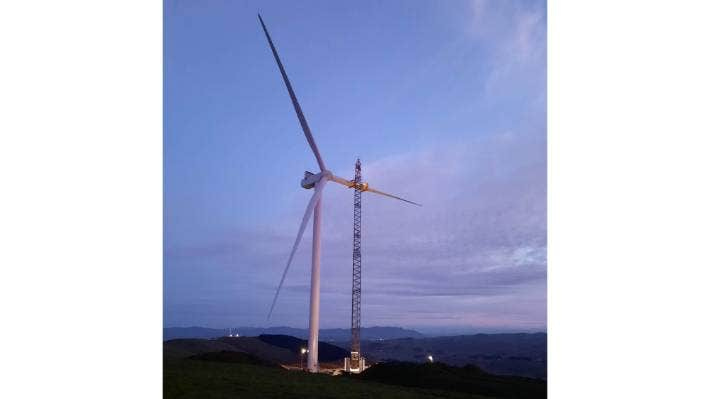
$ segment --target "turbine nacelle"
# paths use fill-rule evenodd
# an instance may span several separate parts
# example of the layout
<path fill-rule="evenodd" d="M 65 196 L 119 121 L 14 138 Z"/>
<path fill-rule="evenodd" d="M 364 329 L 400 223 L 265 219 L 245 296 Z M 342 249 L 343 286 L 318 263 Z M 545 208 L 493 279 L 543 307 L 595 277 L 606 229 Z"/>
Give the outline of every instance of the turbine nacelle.
<path fill-rule="evenodd" d="M 317 183 L 324 177 L 328 179 L 332 176 L 331 172 L 327 170 L 318 173 L 314 173 L 307 171 L 304 172 L 304 177 L 301 181 L 301 186 L 305 189 L 310 189 L 314 188 Z"/>
<path fill-rule="evenodd" d="M 306 171 L 304 173 L 304 177 L 301 181 L 301 186 L 305 189 L 310 189 L 314 188 L 319 181 L 324 178 L 327 180 L 335 182 L 343 185 L 349 188 L 355 187 L 355 182 L 336 176 L 332 172 L 328 170 L 324 170 L 324 171 L 317 173 Z M 358 186 L 367 189 L 367 184 L 365 183 Z"/>

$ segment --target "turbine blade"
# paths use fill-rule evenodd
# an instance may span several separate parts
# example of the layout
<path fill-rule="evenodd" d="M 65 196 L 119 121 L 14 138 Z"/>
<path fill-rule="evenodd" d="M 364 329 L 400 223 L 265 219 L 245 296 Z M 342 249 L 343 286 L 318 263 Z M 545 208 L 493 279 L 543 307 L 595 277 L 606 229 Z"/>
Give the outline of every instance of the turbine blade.
<path fill-rule="evenodd" d="M 353 181 L 348 180 L 335 175 L 331 175 L 330 178 L 333 181 L 343 185 L 349 188 L 355 187 Z"/>
<path fill-rule="evenodd" d="M 308 204 L 294 244 L 290 254 L 285 268 L 271 305 L 267 319 L 269 319 L 272 313 L 287 273 L 306 227 L 316 204 L 320 198 L 324 187 L 328 180 L 326 179 L 322 179 L 315 185 L 315 190 Z"/>
<path fill-rule="evenodd" d="M 361 185 L 363 192 L 368 191 L 385 196 L 403 201 L 414 205 L 421 206 L 423 205 L 387 193 L 369 187 L 366 182 Z M 345 186 L 349 188 L 355 188 L 355 184 L 354 182 L 335 175 L 331 175 L 330 180 Z"/>
<path fill-rule="evenodd" d="M 399 200 L 421 207 L 422 205 L 394 195 L 390 194 L 374 189 L 370 187 L 366 187 L 366 189 L 362 191 L 374 192 L 373 193 L 385 196 Z"/>
<path fill-rule="evenodd" d="M 266 27 L 260 15 L 258 15 L 262 27 L 264 31 L 273 54 L 291 99 L 294 108 L 299 120 L 300 124 L 308 142 L 316 158 L 321 171 L 325 171 L 326 167 L 318 149 L 310 129 L 295 94 L 284 68 Z"/>

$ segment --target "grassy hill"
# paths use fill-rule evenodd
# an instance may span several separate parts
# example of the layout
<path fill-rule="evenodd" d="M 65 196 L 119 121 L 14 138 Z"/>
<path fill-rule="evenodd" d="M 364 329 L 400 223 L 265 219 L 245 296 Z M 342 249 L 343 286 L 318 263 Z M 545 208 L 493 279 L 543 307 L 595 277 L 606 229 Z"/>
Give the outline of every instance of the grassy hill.
<path fill-rule="evenodd" d="M 546 394 L 546 381 L 517 377 L 492 375 L 474 366 L 462 367 L 453 367 L 437 363 L 432 364 L 391 362 L 374 365 L 363 374 L 335 376 L 283 369 L 279 364 L 294 364 L 299 357 L 293 352 L 298 350 L 303 342 L 297 338 L 284 336 L 256 337 L 225 337 L 207 340 L 193 339 L 177 339 L 164 342 L 164 397 L 169 398 L 294 398 L 305 396 L 319 398 L 508 398 L 544 398 Z"/>
<path fill-rule="evenodd" d="M 490 374 L 475 366 L 455 367 L 446 365 L 442 363 L 424 363 L 388 362 L 374 365 L 356 377 L 368 381 L 375 381 L 395 385 L 443 390 L 483 395 L 491 397 L 545 399 L 547 394 L 547 383 L 542 380 L 522 377 L 504 376 Z"/>
<path fill-rule="evenodd" d="M 210 352 L 229 351 L 239 350 L 233 346 L 216 340 L 194 339 L 175 339 L 163 343 L 163 353 L 165 358 L 172 359 L 176 359 L 185 358 L 193 355 Z"/>
<path fill-rule="evenodd" d="M 433 399 L 461 399 L 466 398 L 483 399 L 485 397 L 455 392 L 389 385 L 342 376 L 336 377 L 323 374 L 313 374 L 297 371 L 288 371 L 283 369 L 236 362 L 232 363 L 191 359 L 169 359 L 164 362 L 163 388 L 165 398 L 195 399 L 248 398 L 350 398 Z"/>
<path fill-rule="evenodd" d="M 287 349 L 275 346 L 265 342 L 256 337 L 223 337 L 218 339 L 221 342 L 226 343 L 237 349 L 237 350 L 247 352 L 260 358 L 279 363 L 291 363 L 299 360 L 295 353 Z"/>
<path fill-rule="evenodd" d="M 249 364 L 253 365 L 277 368 L 282 368 L 279 364 L 266 360 L 257 357 L 248 353 L 223 350 L 219 352 L 210 352 L 189 356 L 187 359 L 226 363 L 232 363 Z"/>
<path fill-rule="evenodd" d="M 260 335 L 259 339 L 268 344 L 286 349 L 290 351 L 295 355 L 299 354 L 301 348 L 306 348 L 309 341 L 294 337 L 285 335 Z M 318 354 L 320 362 L 342 362 L 344 358 L 350 356 L 350 352 L 340 347 L 320 341 L 318 342 Z"/>
<path fill-rule="evenodd" d="M 307 341 L 294 337 L 282 335 L 264 335 L 257 337 L 222 337 L 215 339 L 176 339 L 163 342 L 164 356 L 174 359 L 185 358 L 190 356 L 212 352 L 230 351 L 248 353 L 262 359 L 281 364 L 294 364 L 299 362 L 300 356 L 300 349 L 307 346 Z M 332 362 L 341 363 L 345 357 L 350 355 L 347 350 L 324 342 L 319 342 L 319 357 L 322 362 Z"/>

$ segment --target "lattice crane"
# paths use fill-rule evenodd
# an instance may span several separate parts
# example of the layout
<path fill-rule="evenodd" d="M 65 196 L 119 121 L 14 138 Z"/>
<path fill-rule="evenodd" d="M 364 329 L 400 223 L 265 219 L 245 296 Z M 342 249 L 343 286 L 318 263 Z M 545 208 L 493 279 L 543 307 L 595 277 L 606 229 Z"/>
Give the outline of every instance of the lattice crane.
<path fill-rule="evenodd" d="M 361 268 L 362 264 L 361 259 L 361 202 L 362 186 L 361 163 L 358 158 L 355 165 L 355 176 L 353 180 L 354 189 L 353 254 L 352 304 L 351 323 L 352 342 L 351 340 L 351 356 L 348 363 L 346 360 L 346 370 L 357 372 L 364 370 L 364 359 L 361 355 L 360 340 L 361 306 Z"/>

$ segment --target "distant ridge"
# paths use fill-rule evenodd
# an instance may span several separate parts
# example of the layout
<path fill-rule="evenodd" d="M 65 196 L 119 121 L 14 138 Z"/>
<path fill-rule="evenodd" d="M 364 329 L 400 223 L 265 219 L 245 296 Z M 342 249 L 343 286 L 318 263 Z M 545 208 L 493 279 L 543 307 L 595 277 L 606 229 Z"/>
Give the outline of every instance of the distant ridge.
<path fill-rule="evenodd" d="M 163 329 L 163 341 L 168 340 L 182 338 L 201 338 L 205 339 L 222 337 L 228 335 L 230 329 L 217 329 L 201 327 L 169 327 Z M 424 338 L 424 335 L 417 331 L 398 327 L 380 327 L 376 326 L 362 328 L 361 333 L 361 339 L 366 340 L 392 339 L 407 338 Z M 303 339 L 307 339 L 308 335 L 308 330 L 288 327 L 270 327 L 266 328 L 250 327 L 243 327 L 239 328 L 233 328 L 232 332 L 241 336 L 246 336 L 255 337 L 261 335 L 287 335 Z M 351 336 L 351 329 L 339 328 L 337 329 L 321 329 L 319 335 L 319 340 L 332 342 L 337 341 L 348 341 Z"/>

